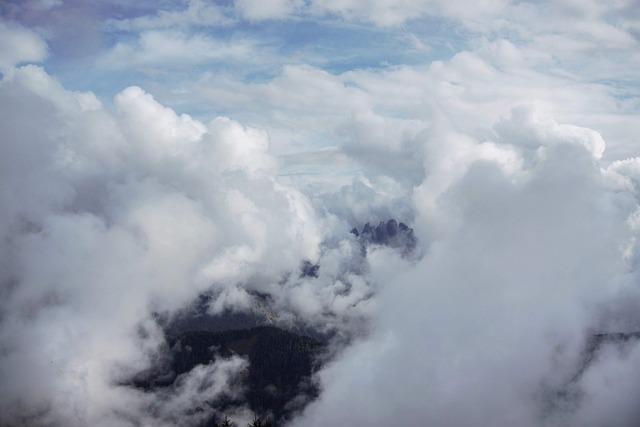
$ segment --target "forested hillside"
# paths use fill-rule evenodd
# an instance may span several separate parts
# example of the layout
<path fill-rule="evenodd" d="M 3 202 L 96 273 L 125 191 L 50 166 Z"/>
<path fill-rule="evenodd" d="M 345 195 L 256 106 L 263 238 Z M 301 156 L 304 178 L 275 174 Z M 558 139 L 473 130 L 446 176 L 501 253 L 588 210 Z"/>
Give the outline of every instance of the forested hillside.
<path fill-rule="evenodd" d="M 244 392 L 241 398 L 208 402 L 222 412 L 227 408 L 246 404 L 254 412 L 272 420 L 277 425 L 318 395 L 317 385 L 313 383 L 311 376 L 316 366 L 316 358 L 324 348 L 324 344 L 316 339 L 299 335 L 269 325 L 256 328 L 218 332 L 202 331 L 189 331 L 168 339 L 170 350 L 170 357 L 163 366 L 158 366 L 137 376 L 132 382 L 135 387 L 146 390 L 171 387 L 183 375 L 199 365 L 204 365 L 222 358 L 238 355 L 246 358 L 249 363 L 243 383 Z"/>

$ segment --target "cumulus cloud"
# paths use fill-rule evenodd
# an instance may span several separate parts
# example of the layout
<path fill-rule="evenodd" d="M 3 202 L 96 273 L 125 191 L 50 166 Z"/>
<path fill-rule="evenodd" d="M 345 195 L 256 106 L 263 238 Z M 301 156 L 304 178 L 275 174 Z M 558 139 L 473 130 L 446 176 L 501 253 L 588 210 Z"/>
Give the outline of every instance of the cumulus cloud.
<path fill-rule="evenodd" d="M 31 30 L 10 22 L 0 21 L 0 70 L 6 72 L 16 65 L 22 62 L 41 62 L 47 57 L 48 51 L 47 46 L 40 36 Z"/>
<path fill-rule="evenodd" d="M 138 87 L 127 88 L 115 98 L 115 112 L 108 111 L 92 94 L 68 92 L 40 68 L 29 66 L 18 69 L 1 83 L 3 141 L 2 220 L 2 335 L 3 423 L 29 418 L 35 423 L 79 425 L 108 423 L 118 410 L 120 393 L 131 393 L 114 385 L 123 365 L 128 371 L 143 368 L 163 340 L 156 324 L 150 321 L 151 311 L 175 310 L 215 283 L 222 288 L 258 276 L 268 283 L 297 268 L 303 259 L 316 260 L 319 240 L 314 214 L 307 199 L 296 190 L 277 183 L 274 176 L 275 159 L 267 154 L 268 138 L 263 132 L 249 129 L 222 117 L 206 125 L 162 106 Z M 225 369 L 230 372 L 242 368 L 236 363 Z M 140 336 L 134 332 L 141 326 L 146 332 Z M 26 124 L 38 121 L 37 127 Z"/>
<path fill-rule="evenodd" d="M 448 178 L 428 204 L 423 199 L 430 196 L 428 181 L 450 171 L 432 169 L 421 191 L 415 194 L 418 222 L 442 224 L 443 215 L 448 226 L 437 233 L 418 234 L 422 241 L 430 242 L 427 254 L 417 265 L 400 270 L 391 269 L 383 259 L 370 259 L 377 271 L 387 271 L 386 281 L 376 299 L 378 310 L 372 335 L 350 348 L 319 375 L 325 388 L 319 400 L 311 405 L 295 425 L 355 424 L 382 425 L 396 424 L 479 425 L 598 425 L 608 419 L 616 425 L 631 425 L 638 419 L 634 404 L 623 398 L 633 385 L 621 380 L 608 387 L 592 385 L 602 375 L 610 379 L 616 375 L 610 369 L 636 369 L 614 353 L 603 355 L 578 382 L 583 395 L 575 404 L 578 410 L 555 413 L 543 405 L 553 389 L 565 387 L 578 370 L 584 340 L 596 320 L 591 310 L 596 302 L 631 284 L 620 247 L 630 233 L 625 221 L 636 205 L 629 193 L 611 194 L 605 184 L 606 178 L 593 159 L 589 132 L 571 132 L 556 140 L 556 123 L 539 121 L 534 125 L 539 136 L 533 163 L 511 155 L 512 168 L 506 168 L 501 157 L 487 157 L 478 149 L 463 163 L 458 160 L 459 174 Z M 505 136 L 505 140 L 517 146 L 523 139 L 522 134 Z M 594 400 L 613 411 L 592 411 Z M 433 144 L 461 145 L 455 140 L 441 139 Z M 434 209 L 442 214 L 435 218 Z"/>

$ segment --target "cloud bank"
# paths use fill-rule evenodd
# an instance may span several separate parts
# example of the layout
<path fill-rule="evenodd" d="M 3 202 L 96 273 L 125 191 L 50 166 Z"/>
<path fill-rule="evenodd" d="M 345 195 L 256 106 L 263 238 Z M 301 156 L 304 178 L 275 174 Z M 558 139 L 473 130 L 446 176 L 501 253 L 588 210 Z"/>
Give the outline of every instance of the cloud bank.
<path fill-rule="evenodd" d="M 634 195 L 612 192 L 612 184 L 585 147 L 590 135 L 584 131 L 582 141 L 553 142 L 553 135 L 538 140 L 539 145 L 530 147 L 518 142 L 520 135 L 504 134 L 527 159 L 515 157 L 517 166 L 504 164 L 503 154 L 496 150 L 492 159 L 482 156 L 480 149 L 457 179 L 433 201 L 426 198 L 430 176 L 414 196 L 424 231 L 437 230 L 419 235 L 422 241 L 432 242 L 424 258 L 415 266 L 393 275 L 376 298 L 379 310 L 373 335 L 347 350 L 344 356 L 330 365 L 320 376 L 326 388 L 318 402 L 314 403 L 296 425 L 315 425 L 364 423 L 370 425 L 402 424 L 471 425 L 632 425 L 638 420 L 634 404 L 624 404 L 629 387 L 637 391 L 637 382 L 624 380 L 611 370 L 611 364 L 633 376 L 638 350 L 634 347 L 619 353 L 612 347 L 582 376 L 575 380 L 584 350 L 584 340 L 597 325 L 598 305 L 612 295 L 634 289 L 636 267 L 624 258 L 621 248 L 631 236 L 627 219 L 637 208 Z M 582 394 L 567 403 L 554 393 L 575 386 Z M 553 125 L 546 129 L 536 122 L 536 129 L 544 134 L 553 133 Z M 380 269 L 386 270 L 385 260 L 373 258 Z M 509 119 L 526 129 L 519 116 Z M 594 411 L 590 402 L 597 402 L 603 412 Z"/>
<path fill-rule="evenodd" d="M 4 421 L 28 420 L 76 425 L 110 423 L 122 416 L 125 421 L 135 405 L 148 405 L 144 397 L 117 393 L 118 376 L 143 366 L 153 349 L 164 342 L 157 325 L 151 319 L 152 311 L 175 310 L 214 284 L 224 287 L 251 280 L 266 284 L 299 267 L 303 259 L 316 260 L 320 238 L 311 205 L 299 191 L 278 184 L 272 173 L 278 161 L 266 152 L 268 144 L 266 134 L 221 117 L 206 125 L 162 106 L 140 88 L 130 87 L 115 97 L 116 112 L 108 112 L 92 94 L 68 92 L 37 66 L 19 68 L 2 82 L 3 175 L 2 186 L 3 293 L 2 320 L 3 363 L 2 410 Z M 237 360 L 224 366 L 211 366 L 213 375 L 229 375 L 243 367 Z M 184 399 L 181 405 L 198 405 L 185 397 L 173 397 L 169 400 Z M 247 293 L 238 288 L 240 299 Z"/>

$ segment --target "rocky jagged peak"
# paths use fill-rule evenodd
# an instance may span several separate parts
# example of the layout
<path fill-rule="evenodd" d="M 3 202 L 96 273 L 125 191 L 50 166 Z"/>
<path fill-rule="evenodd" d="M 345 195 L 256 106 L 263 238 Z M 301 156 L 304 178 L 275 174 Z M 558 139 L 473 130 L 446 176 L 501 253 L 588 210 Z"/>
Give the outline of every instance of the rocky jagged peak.
<path fill-rule="evenodd" d="M 299 278 L 309 277 L 314 278 L 318 278 L 319 272 L 319 268 L 320 268 L 319 264 L 314 264 L 307 260 L 305 260 L 302 264 L 300 273 Z"/>
<path fill-rule="evenodd" d="M 378 244 L 401 249 L 404 254 L 412 252 L 416 245 L 417 241 L 413 229 L 409 227 L 405 224 L 394 219 L 390 219 L 386 221 L 382 221 L 375 227 L 367 222 L 359 232 L 357 228 L 352 229 L 350 232 L 362 241 L 364 245 L 371 244 Z"/>
<path fill-rule="evenodd" d="M 363 228 L 361 234 L 372 233 L 374 229 L 373 228 L 370 224 L 370 223 L 367 222 Z"/>

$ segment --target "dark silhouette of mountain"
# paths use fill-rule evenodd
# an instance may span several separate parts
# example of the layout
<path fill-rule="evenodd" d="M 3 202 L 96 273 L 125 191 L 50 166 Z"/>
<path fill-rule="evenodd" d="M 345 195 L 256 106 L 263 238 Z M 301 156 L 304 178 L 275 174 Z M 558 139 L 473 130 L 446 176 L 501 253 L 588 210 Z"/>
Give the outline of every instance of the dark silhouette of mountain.
<path fill-rule="evenodd" d="M 272 307 L 270 295 L 256 292 L 249 292 L 251 299 L 251 308 L 241 311 L 225 310 L 219 313 L 210 313 L 210 304 L 215 300 L 215 296 L 210 292 L 205 292 L 188 306 L 170 315 L 166 313 L 162 314 L 156 312 L 155 319 L 168 336 L 177 336 L 186 332 L 195 331 L 221 332 L 230 330 L 247 329 L 263 326 L 273 326 L 301 336 L 308 336 L 324 342 L 330 338 L 330 333 L 320 331 L 304 322 L 291 319 L 281 320 Z"/>
<path fill-rule="evenodd" d="M 640 332 L 632 332 L 620 333 L 612 332 L 610 333 L 597 333 L 589 335 L 586 340 L 581 359 L 578 363 L 572 376 L 560 387 L 556 387 L 543 390 L 541 397 L 541 408 L 543 416 L 548 417 L 554 414 L 572 410 L 578 407 L 584 396 L 584 394 L 580 387 L 580 381 L 585 374 L 597 360 L 604 348 L 608 346 L 623 350 L 637 344 L 640 339 Z"/>
<path fill-rule="evenodd" d="M 162 366 L 158 366 L 137 375 L 131 382 L 134 387 L 145 390 L 152 390 L 173 385 L 181 374 L 187 373 L 197 366 L 215 361 L 221 358 L 237 355 L 247 358 L 249 365 L 245 380 L 244 401 L 219 401 L 211 402 L 212 406 L 220 410 L 246 403 L 251 410 L 258 414 L 267 414 L 277 425 L 302 408 L 311 400 L 317 398 L 319 391 L 317 386 L 312 380 L 312 374 L 319 367 L 316 361 L 325 346 L 321 341 L 270 326 L 262 326 L 249 329 L 231 330 L 219 332 L 203 331 L 189 331 L 168 339 L 170 357 Z"/>
<path fill-rule="evenodd" d="M 226 397 L 208 403 L 219 411 L 245 404 L 257 414 L 265 415 L 277 426 L 318 396 L 318 387 L 312 380 L 313 372 L 319 368 L 318 356 L 324 350 L 332 332 L 321 332 L 303 322 L 289 321 L 285 324 L 273 310 L 270 295 L 251 292 L 251 307 L 243 312 L 226 310 L 221 313 L 211 313 L 211 303 L 217 299 L 216 291 L 212 290 L 202 294 L 188 306 L 175 313 L 157 313 L 155 317 L 167 337 L 168 355 L 159 358 L 159 363 L 149 369 L 136 375 L 128 384 L 143 390 L 169 389 L 175 386 L 180 377 L 194 368 L 235 354 L 247 358 L 249 365 L 244 381 L 244 396 L 239 401 Z M 357 261 L 364 262 L 369 245 L 382 245 L 397 249 L 405 256 L 413 252 L 417 244 L 413 229 L 393 219 L 381 222 L 375 227 L 368 223 L 359 231 L 355 228 L 351 231 L 361 243 L 362 257 L 356 255 Z M 302 262 L 297 277 L 300 281 L 318 279 L 321 265 L 306 261 Z M 213 419 L 206 421 L 210 424 L 224 421 Z M 354 269 L 360 264 L 353 262 Z"/>
<path fill-rule="evenodd" d="M 370 223 L 366 223 L 360 232 L 357 228 L 352 228 L 351 233 L 360 239 L 365 249 L 368 245 L 373 244 L 384 245 L 393 248 L 400 249 L 403 255 L 407 255 L 414 251 L 417 244 L 417 240 L 412 229 L 402 222 L 398 223 L 394 218 L 387 221 L 381 221 L 378 226 L 374 227 Z"/>
<path fill-rule="evenodd" d="M 212 332 L 218 332 L 230 330 L 251 328 L 270 325 L 270 317 L 268 296 L 252 293 L 254 304 L 251 310 L 241 311 L 226 310 L 215 315 L 209 312 L 210 304 L 215 300 L 215 296 L 210 291 L 201 294 L 188 306 L 170 316 L 157 314 L 156 319 L 167 335 L 176 336 L 185 332 L 202 330 Z"/>
<path fill-rule="evenodd" d="M 301 272 L 299 278 L 310 277 L 314 278 L 318 278 L 319 268 L 320 267 L 318 264 L 314 264 L 309 261 L 305 260 L 302 265 Z"/>
<path fill-rule="evenodd" d="M 582 362 L 574 378 L 575 381 L 580 378 L 583 374 L 592 364 L 597 358 L 600 351 L 606 346 L 615 346 L 621 349 L 626 346 L 636 344 L 636 340 L 640 340 L 640 332 L 627 332 L 625 333 L 597 333 L 593 334 L 588 338 L 583 355 Z"/>
<path fill-rule="evenodd" d="M 187 307 L 177 312 L 170 314 L 156 314 L 156 319 L 168 334 L 173 336 L 187 331 L 202 330 L 217 332 L 233 329 L 246 329 L 261 326 L 276 326 L 298 334 L 311 336 L 322 339 L 328 337 L 310 328 L 303 323 L 283 324 L 271 307 L 271 295 L 251 292 L 252 307 L 243 311 L 233 311 L 229 310 L 215 314 L 210 312 L 210 304 L 218 296 L 212 291 L 203 293 Z M 351 232 L 360 240 L 362 247 L 362 259 L 354 259 L 351 266 L 353 272 L 358 273 L 366 254 L 367 247 L 373 244 L 386 246 L 400 250 L 403 255 L 408 256 L 413 252 L 417 244 L 417 240 L 412 229 L 402 222 L 398 223 L 394 218 L 386 221 L 382 221 L 375 227 L 367 222 L 360 232 L 355 227 Z M 321 266 L 306 260 L 301 264 L 297 277 L 301 279 L 311 279 L 318 278 Z"/>

